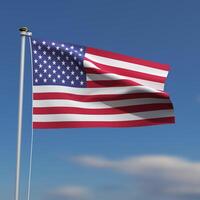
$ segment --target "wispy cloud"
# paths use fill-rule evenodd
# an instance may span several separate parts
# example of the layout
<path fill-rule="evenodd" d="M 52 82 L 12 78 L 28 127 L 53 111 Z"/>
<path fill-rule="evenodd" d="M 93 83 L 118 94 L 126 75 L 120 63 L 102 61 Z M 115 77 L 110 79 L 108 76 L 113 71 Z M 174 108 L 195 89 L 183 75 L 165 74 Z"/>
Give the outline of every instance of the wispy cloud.
<path fill-rule="evenodd" d="M 68 199 L 79 200 L 84 200 L 88 198 L 91 194 L 91 192 L 87 187 L 79 186 L 61 186 L 63 187 L 59 187 L 51 191 L 50 194 L 51 198 L 56 199 L 66 199 L 64 200 Z"/>
<path fill-rule="evenodd" d="M 147 194 L 148 198 L 151 197 L 155 199 L 158 199 L 162 197 L 162 199 L 168 198 L 179 199 L 192 199 L 192 200 L 200 198 L 200 162 L 192 162 L 188 160 L 176 157 L 164 156 L 147 156 L 133 157 L 129 157 L 125 159 L 117 160 L 106 159 L 101 157 L 93 156 L 83 155 L 79 156 L 73 157 L 73 161 L 81 165 L 97 168 L 103 168 L 113 170 L 117 172 L 126 173 L 133 176 L 137 177 L 138 184 L 142 192 L 143 193 Z"/>

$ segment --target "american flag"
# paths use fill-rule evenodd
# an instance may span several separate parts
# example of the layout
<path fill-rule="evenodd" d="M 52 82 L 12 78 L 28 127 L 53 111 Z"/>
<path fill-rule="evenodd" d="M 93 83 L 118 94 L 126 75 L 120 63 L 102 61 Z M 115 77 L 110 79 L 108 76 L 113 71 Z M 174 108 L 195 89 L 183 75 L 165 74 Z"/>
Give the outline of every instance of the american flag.
<path fill-rule="evenodd" d="M 83 46 L 66 43 L 51 42 L 32 38 L 33 76 L 33 128 L 69 128 L 92 127 L 130 127 L 174 123 L 175 120 L 173 112 L 173 107 L 168 95 L 164 90 L 164 85 L 169 69 L 168 65 L 156 63 L 111 52 Z"/>

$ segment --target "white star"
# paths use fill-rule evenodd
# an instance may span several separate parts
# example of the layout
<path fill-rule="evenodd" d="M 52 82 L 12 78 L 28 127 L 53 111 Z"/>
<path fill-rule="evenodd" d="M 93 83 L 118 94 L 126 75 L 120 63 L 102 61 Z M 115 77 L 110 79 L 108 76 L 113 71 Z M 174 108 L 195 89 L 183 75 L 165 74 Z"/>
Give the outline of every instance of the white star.
<path fill-rule="evenodd" d="M 58 51 L 60 47 L 58 46 L 56 48 Z"/>
<path fill-rule="evenodd" d="M 38 79 L 35 79 L 36 84 L 38 81 Z"/>
<path fill-rule="evenodd" d="M 44 41 L 41 43 L 44 45 L 47 43 Z"/>
<path fill-rule="evenodd" d="M 59 75 L 57 75 L 57 77 L 59 80 L 61 76 Z"/>
<path fill-rule="evenodd" d="M 81 53 L 83 50 L 83 48 L 80 48 Z"/>
<path fill-rule="evenodd" d="M 39 51 L 41 48 L 40 44 L 38 47 Z"/>
<path fill-rule="evenodd" d="M 33 44 L 36 44 L 37 43 L 34 39 L 33 42 Z"/>
<path fill-rule="evenodd" d="M 80 73 L 82 76 L 84 74 L 82 70 Z"/>
<path fill-rule="evenodd" d="M 72 85 L 74 85 L 74 81 L 72 79 L 71 84 Z"/>
<path fill-rule="evenodd" d="M 74 75 L 74 71 L 71 71 L 71 74 Z"/>
<path fill-rule="evenodd" d="M 37 52 L 38 51 L 34 50 L 34 54 L 37 54 Z"/>
<path fill-rule="evenodd" d="M 47 71 L 47 69 L 42 70 L 44 71 L 45 74 Z"/>
<path fill-rule="evenodd" d="M 39 68 L 42 68 L 42 64 L 39 64 Z"/>
<path fill-rule="evenodd" d="M 45 64 L 48 62 L 45 60 L 42 62 Z"/>
<path fill-rule="evenodd" d="M 36 63 L 39 61 L 36 59 L 33 61 Z"/>
<path fill-rule="evenodd" d="M 52 54 L 55 55 L 55 53 L 56 52 L 52 51 Z"/>
<path fill-rule="evenodd" d="M 64 47 L 66 45 L 62 44 L 61 43 L 61 47 Z"/>
<path fill-rule="evenodd" d="M 56 72 L 56 70 L 53 70 L 54 75 Z"/>
<path fill-rule="evenodd" d="M 59 66 L 56 68 L 59 70 L 62 68 Z"/>
<path fill-rule="evenodd" d="M 33 70 L 35 71 L 36 74 L 38 71 L 38 69 Z"/>
<path fill-rule="evenodd" d="M 39 75 L 40 79 L 42 76 L 41 72 Z"/>
<path fill-rule="evenodd" d="M 82 54 L 79 54 L 77 55 L 82 56 Z"/>
<path fill-rule="evenodd" d="M 71 77 L 69 75 L 65 77 L 68 79 Z"/>
<path fill-rule="evenodd" d="M 52 62 L 54 66 L 56 63 L 55 61 Z"/>
<path fill-rule="evenodd" d="M 52 75 L 50 74 L 48 74 L 48 76 L 50 79 Z"/>
<path fill-rule="evenodd" d="M 62 74 L 65 74 L 65 71 L 62 71 Z"/>
<path fill-rule="evenodd" d="M 46 51 L 43 51 L 43 54 L 46 55 Z"/>
<path fill-rule="evenodd" d="M 68 71 L 70 68 L 69 66 L 66 67 Z"/>
<path fill-rule="evenodd" d="M 74 49 L 74 46 L 69 47 L 72 49 Z"/>
<path fill-rule="evenodd" d="M 56 79 L 53 79 L 54 84 L 56 81 Z"/>
<path fill-rule="evenodd" d="M 51 60 L 51 56 L 48 56 L 48 60 Z"/>
<path fill-rule="evenodd" d="M 46 77 L 45 79 L 42 80 L 46 83 L 47 81 Z"/>
<path fill-rule="evenodd" d="M 55 44 L 53 41 L 52 43 L 53 47 Z"/>
<path fill-rule="evenodd" d="M 64 53 L 65 52 L 61 51 L 61 55 L 64 55 Z"/>
<path fill-rule="evenodd" d="M 78 59 L 76 58 L 78 57 L 74 57 L 74 60 Z"/>
<path fill-rule="evenodd" d="M 84 82 L 82 81 L 80 83 L 82 86 Z"/>
<path fill-rule="evenodd" d="M 49 65 L 48 68 L 51 69 L 51 65 Z"/>
<path fill-rule="evenodd" d="M 42 59 L 42 57 L 43 56 L 39 55 L 39 59 Z"/>
<path fill-rule="evenodd" d="M 66 60 L 69 60 L 69 58 L 70 57 L 66 56 Z"/>
<path fill-rule="evenodd" d="M 77 70 L 80 68 L 77 66 L 74 68 Z"/>
<path fill-rule="evenodd" d="M 74 53 L 71 51 L 68 53 L 71 55 Z"/>
<path fill-rule="evenodd" d="M 61 57 L 59 56 L 57 58 L 59 61 Z"/>
<path fill-rule="evenodd" d="M 47 46 L 47 49 L 50 50 L 50 46 Z"/>
<path fill-rule="evenodd" d="M 65 63 L 66 62 L 62 61 L 62 65 L 65 65 Z"/>
<path fill-rule="evenodd" d="M 63 78 L 62 83 L 65 83 L 65 80 Z"/>
<path fill-rule="evenodd" d="M 78 64 L 81 65 L 81 62 L 79 60 Z"/>
<path fill-rule="evenodd" d="M 76 80 L 79 80 L 79 76 L 76 76 Z"/>
<path fill-rule="evenodd" d="M 65 50 L 69 51 L 68 50 L 70 49 L 66 47 Z"/>
<path fill-rule="evenodd" d="M 73 63 L 75 62 L 71 61 L 71 65 L 75 64 Z"/>

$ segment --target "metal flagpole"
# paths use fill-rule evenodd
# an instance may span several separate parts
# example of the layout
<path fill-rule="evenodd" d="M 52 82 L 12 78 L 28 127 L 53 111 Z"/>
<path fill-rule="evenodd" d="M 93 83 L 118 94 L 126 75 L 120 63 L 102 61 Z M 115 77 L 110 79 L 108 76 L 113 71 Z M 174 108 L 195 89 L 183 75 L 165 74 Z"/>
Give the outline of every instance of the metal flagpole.
<path fill-rule="evenodd" d="M 19 89 L 19 93 L 18 112 L 18 130 L 17 141 L 17 145 L 16 164 L 16 176 L 15 195 L 15 200 L 19 200 L 19 193 L 20 187 L 19 189 L 20 173 L 20 164 L 21 150 L 21 146 L 22 128 L 22 120 L 23 102 L 23 93 L 24 77 L 24 73 L 25 55 L 25 46 L 26 36 L 30 36 L 32 34 L 28 32 L 28 28 L 24 27 L 23 27 L 19 29 L 21 37 L 21 49 L 20 68 L 20 72 Z"/>

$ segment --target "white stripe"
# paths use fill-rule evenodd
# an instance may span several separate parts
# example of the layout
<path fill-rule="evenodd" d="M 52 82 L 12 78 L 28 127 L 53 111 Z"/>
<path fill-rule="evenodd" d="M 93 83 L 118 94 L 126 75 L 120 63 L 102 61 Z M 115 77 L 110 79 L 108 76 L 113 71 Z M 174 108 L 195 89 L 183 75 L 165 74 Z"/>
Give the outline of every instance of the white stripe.
<path fill-rule="evenodd" d="M 89 61 L 85 60 L 83 60 L 84 67 L 87 68 L 93 68 L 98 69 L 100 68 L 93 63 Z"/>
<path fill-rule="evenodd" d="M 63 86 L 50 86 L 47 85 L 43 86 L 33 86 L 33 93 L 49 93 L 53 92 L 60 93 L 68 93 L 80 95 L 92 95 L 111 94 L 121 94 L 140 93 L 164 93 L 152 88 L 144 86 L 134 86 L 120 87 L 116 87 L 113 89 L 112 87 L 100 88 L 79 88 Z"/>
<path fill-rule="evenodd" d="M 147 98 L 141 98 L 139 99 L 128 99 L 122 100 L 108 101 L 102 102 L 104 101 L 96 102 L 83 102 L 71 100 L 54 100 L 56 99 L 50 100 L 34 100 L 33 103 L 33 107 L 69 107 L 88 108 L 92 109 L 105 108 L 109 108 L 126 106 L 137 105 L 153 104 L 160 103 L 170 103 L 170 101 L 169 99 L 165 99 Z"/>
<path fill-rule="evenodd" d="M 95 55 L 87 53 L 86 52 L 85 57 L 98 63 L 108 65 L 114 67 L 125 69 L 132 70 L 136 71 L 153 75 L 155 75 L 163 77 L 167 77 L 168 71 L 160 69 L 150 68 L 152 67 L 145 67 L 147 66 L 132 63 L 119 60 L 117 60 L 100 56 Z M 85 66 L 85 63 L 84 64 Z"/>
<path fill-rule="evenodd" d="M 102 74 L 91 74 L 87 73 L 87 81 L 95 80 L 93 81 L 100 80 L 118 80 L 122 79 L 123 76 L 115 74 L 110 73 Z"/>
<path fill-rule="evenodd" d="M 118 80 L 125 79 L 133 81 L 138 83 L 142 85 L 145 85 L 152 88 L 159 90 L 164 90 L 164 84 L 162 83 L 151 81 L 135 78 L 131 78 L 126 76 L 123 76 L 115 74 L 108 73 L 106 74 L 91 74 L 87 73 L 87 81 L 104 80 Z"/>
<path fill-rule="evenodd" d="M 157 118 L 172 117 L 173 115 L 173 110 L 158 110 L 156 111 L 140 112 L 132 114 L 130 113 L 126 114 L 106 115 L 94 115 L 74 114 L 60 114 L 40 115 L 33 115 L 33 121 L 36 122 L 57 122 L 80 121 L 128 121 L 135 120 L 150 119 Z"/>

